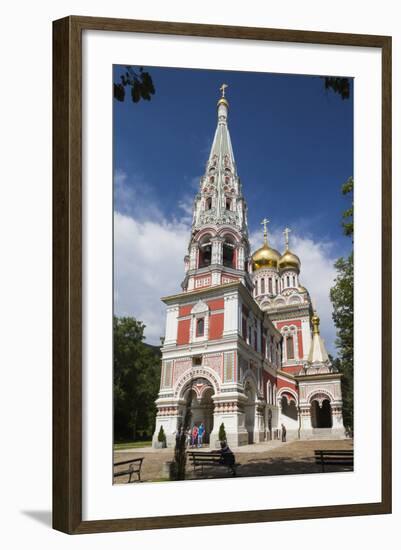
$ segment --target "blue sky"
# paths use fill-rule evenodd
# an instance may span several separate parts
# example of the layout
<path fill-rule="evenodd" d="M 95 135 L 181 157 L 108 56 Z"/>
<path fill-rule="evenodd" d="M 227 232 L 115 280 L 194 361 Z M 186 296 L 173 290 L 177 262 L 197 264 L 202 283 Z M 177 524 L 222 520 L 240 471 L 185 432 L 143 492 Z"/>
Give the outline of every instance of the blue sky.
<path fill-rule="evenodd" d="M 188 226 L 191 205 L 208 156 L 216 125 L 216 104 L 222 82 L 229 84 L 226 94 L 230 104 L 228 123 L 238 170 L 248 206 L 251 241 L 255 245 L 262 240 L 261 219 L 266 216 L 271 220 L 270 227 L 274 244 L 282 249 L 282 230 L 288 225 L 292 230 L 292 249 L 301 256 L 312 298 L 316 287 L 318 309 L 322 309 L 322 330 L 329 348 L 333 352 L 334 333 L 327 297 L 333 274 L 332 263 L 336 258 L 349 252 L 352 242 L 342 234 L 341 214 L 349 205 L 349 198 L 341 195 L 341 185 L 353 172 L 353 98 L 342 100 L 340 96 L 324 89 L 324 81 L 319 77 L 290 75 L 145 67 L 152 75 L 156 91 L 150 102 L 131 103 L 129 95 L 123 103 L 114 100 L 114 170 L 116 230 L 115 281 L 115 308 L 117 314 L 145 316 L 147 340 L 155 344 L 164 322 L 163 310 L 152 301 L 151 291 L 158 293 L 156 298 L 178 290 L 183 276 L 183 258 L 189 237 Z M 175 281 L 162 280 L 154 287 L 147 281 L 155 277 L 152 253 L 158 266 L 173 263 L 178 268 L 166 268 Z M 165 237 L 167 250 L 173 239 L 177 247 L 182 244 L 182 250 L 170 246 L 170 256 L 159 250 Z M 118 81 L 124 67 L 114 66 L 114 81 Z M 142 257 L 142 272 L 136 271 L 131 264 L 138 264 Z M 146 313 L 148 303 L 155 310 L 153 315 Z M 157 228 L 172 235 L 157 236 Z M 123 255 L 135 255 L 130 263 Z M 140 248 L 138 234 L 144 238 Z M 137 283 L 133 286 L 129 278 L 135 278 Z M 148 300 L 139 305 L 145 294 Z"/>

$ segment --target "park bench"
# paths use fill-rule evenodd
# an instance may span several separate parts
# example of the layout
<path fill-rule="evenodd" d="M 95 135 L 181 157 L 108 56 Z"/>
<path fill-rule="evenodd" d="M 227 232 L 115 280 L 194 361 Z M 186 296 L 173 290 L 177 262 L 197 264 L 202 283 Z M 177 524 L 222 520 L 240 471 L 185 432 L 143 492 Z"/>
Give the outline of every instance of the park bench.
<path fill-rule="evenodd" d="M 231 465 L 226 463 L 222 462 L 221 454 L 218 450 L 206 452 L 204 451 L 187 451 L 187 455 L 191 464 L 192 464 L 195 472 L 197 467 L 200 467 L 203 475 L 203 466 L 222 466 L 228 468 L 231 472 L 234 477 L 236 474 L 236 469 L 239 464 L 235 463 Z"/>
<path fill-rule="evenodd" d="M 316 464 L 320 465 L 322 469 L 322 472 L 325 472 L 325 467 L 333 465 L 338 466 L 342 466 L 348 470 L 353 470 L 353 450 L 315 450 L 315 460 Z"/>
<path fill-rule="evenodd" d="M 125 461 L 114 463 L 114 468 L 122 466 L 127 466 L 124 469 L 115 471 L 113 472 L 114 477 L 118 477 L 126 475 L 130 475 L 128 480 L 127 483 L 131 483 L 132 477 L 135 473 L 137 476 L 137 481 L 141 481 L 141 471 L 142 463 L 144 459 L 142 456 L 141 458 L 137 458 Z"/>

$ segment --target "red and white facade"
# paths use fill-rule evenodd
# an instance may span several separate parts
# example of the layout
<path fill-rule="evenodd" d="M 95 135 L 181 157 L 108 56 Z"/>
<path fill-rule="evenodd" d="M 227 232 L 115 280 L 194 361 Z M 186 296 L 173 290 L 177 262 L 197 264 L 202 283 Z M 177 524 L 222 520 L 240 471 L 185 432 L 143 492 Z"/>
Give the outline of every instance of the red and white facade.
<path fill-rule="evenodd" d="M 309 294 L 299 283 L 300 260 L 288 250 L 288 230 L 286 234 L 286 250 L 282 255 L 268 246 L 265 224 L 265 244 L 252 255 L 248 239 L 247 208 L 236 166 L 227 124 L 228 103 L 224 96 L 218 101 L 218 122 L 207 166 L 194 202 L 192 229 L 185 263 L 185 274 L 181 293 L 163 298 L 167 308 L 166 329 L 162 352 L 162 368 L 154 442 L 162 425 L 169 445 L 174 445 L 176 432 L 182 424 L 187 407 L 191 407 L 191 423 L 205 422 L 206 440 L 213 447 L 218 441 L 219 426 L 224 422 L 228 443 L 233 446 L 269 440 L 284 423 L 288 437 L 321 437 L 324 430 L 326 437 L 341 437 L 344 433 L 342 422 L 340 374 L 333 371 L 319 333 L 318 318 L 313 315 Z"/>

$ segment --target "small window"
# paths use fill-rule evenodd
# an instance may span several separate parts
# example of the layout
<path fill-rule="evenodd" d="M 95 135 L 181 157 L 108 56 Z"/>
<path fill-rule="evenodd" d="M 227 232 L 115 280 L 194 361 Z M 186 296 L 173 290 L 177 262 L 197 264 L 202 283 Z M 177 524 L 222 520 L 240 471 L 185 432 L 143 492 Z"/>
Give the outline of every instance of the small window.
<path fill-rule="evenodd" d="M 204 335 L 204 318 L 202 317 L 203 318 L 198 318 L 196 322 L 196 336 L 199 337 L 205 336 Z"/>
<path fill-rule="evenodd" d="M 293 336 L 288 336 L 286 340 L 287 352 L 287 360 L 294 359 L 294 345 Z"/>
<path fill-rule="evenodd" d="M 231 206 L 232 202 L 230 198 L 226 198 L 226 208 L 227 210 L 231 210 Z"/>
<path fill-rule="evenodd" d="M 245 317 L 242 317 L 242 335 L 244 339 L 246 338 L 247 328 L 247 322 Z"/>
<path fill-rule="evenodd" d="M 212 207 L 212 200 L 210 196 L 208 199 L 207 197 L 205 208 L 206 210 L 210 210 Z"/>
<path fill-rule="evenodd" d="M 265 294 L 265 279 L 263 278 L 261 278 L 261 294 Z"/>
<path fill-rule="evenodd" d="M 286 277 L 287 283 L 287 287 L 291 286 L 290 285 L 290 277 L 288 276 Z"/>
<path fill-rule="evenodd" d="M 268 279 L 268 290 L 269 294 L 272 294 L 273 293 L 272 284 L 272 279 L 270 276 Z"/>

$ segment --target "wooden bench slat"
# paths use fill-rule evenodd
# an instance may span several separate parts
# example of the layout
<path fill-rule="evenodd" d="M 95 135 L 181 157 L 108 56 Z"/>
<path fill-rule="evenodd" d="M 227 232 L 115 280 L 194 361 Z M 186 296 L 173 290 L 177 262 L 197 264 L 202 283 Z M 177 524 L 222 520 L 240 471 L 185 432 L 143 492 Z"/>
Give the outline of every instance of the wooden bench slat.
<path fill-rule="evenodd" d="M 130 465 L 129 469 L 113 471 L 113 477 L 120 477 L 124 475 L 129 475 L 128 483 L 131 483 L 132 475 L 135 474 L 138 476 L 138 481 L 141 481 L 141 469 L 144 457 L 140 457 L 129 460 L 118 462 L 113 464 L 113 468 L 120 466 L 129 464 Z"/>
<path fill-rule="evenodd" d="M 353 467 L 354 462 L 353 457 L 353 450 L 314 450 L 315 458 L 315 462 L 322 467 L 322 473 L 325 469 L 326 464 L 330 466 L 334 465 L 346 467 Z"/>
<path fill-rule="evenodd" d="M 197 465 L 201 467 L 203 472 L 203 465 L 218 466 L 223 466 L 231 470 L 234 476 L 236 474 L 236 468 L 239 464 L 235 463 L 231 465 L 226 463 L 221 460 L 222 454 L 218 451 L 207 451 L 209 452 L 201 451 L 187 451 L 187 455 L 195 470 Z"/>

